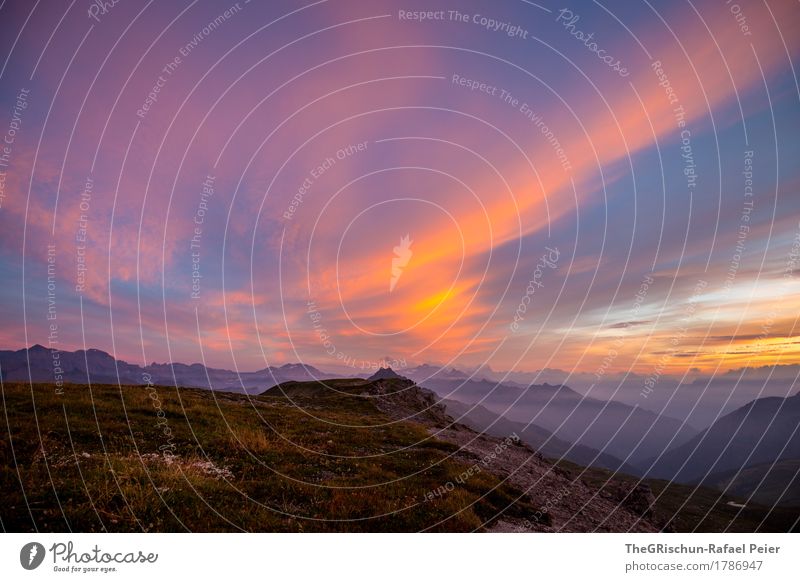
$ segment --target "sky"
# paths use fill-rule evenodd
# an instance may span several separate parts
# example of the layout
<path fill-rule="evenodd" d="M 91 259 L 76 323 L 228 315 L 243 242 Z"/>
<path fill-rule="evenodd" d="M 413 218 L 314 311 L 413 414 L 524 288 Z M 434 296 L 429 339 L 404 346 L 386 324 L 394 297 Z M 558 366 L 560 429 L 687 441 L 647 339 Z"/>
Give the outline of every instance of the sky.
<path fill-rule="evenodd" d="M 248 371 L 295 361 L 326 369 L 373 368 L 385 362 L 523 371 L 555 368 L 587 374 L 707 374 L 735 369 L 800 363 L 800 193 L 800 94 L 795 66 L 800 56 L 800 10 L 795 2 L 529 2 L 524 0 L 437 2 L 354 1 L 276 2 L 133 1 L 41 3 L 7 0 L 0 5 L 0 263 L 0 348 L 17 349 L 37 343 L 62 350 L 98 347 L 132 363 L 180 361 Z"/>

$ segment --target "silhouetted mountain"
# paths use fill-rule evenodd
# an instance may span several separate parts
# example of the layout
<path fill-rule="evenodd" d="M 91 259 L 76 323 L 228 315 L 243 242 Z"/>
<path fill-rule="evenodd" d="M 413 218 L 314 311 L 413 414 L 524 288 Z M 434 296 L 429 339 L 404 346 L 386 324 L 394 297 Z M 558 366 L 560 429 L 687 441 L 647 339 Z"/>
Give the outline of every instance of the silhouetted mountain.
<path fill-rule="evenodd" d="M 382 367 L 371 376 L 368 379 L 368 381 L 373 381 L 383 379 L 393 379 L 402 378 L 404 377 L 399 375 L 390 367 L 384 368 Z"/>
<path fill-rule="evenodd" d="M 685 482 L 704 480 L 709 475 L 782 459 L 800 459 L 800 394 L 786 398 L 773 397 L 757 399 L 719 419 L 710 427 L 690 440 L 648 463 L 655 464 L 648 474 L 652 476 Z"/>
<path fill-rule="evenodd" d="M 54 382 L 58 372 L 65 382 L 87 382 L 87 370 L 91 370 L 91 381 L 97 383 L 112 383 L 117 381 L 118 374 L 123 383 L 145 383 L 142 379 L 143 368 L 116 359 L 105 352 L 97 349 L 79 350 L 74 352 L 62 351 L 56 352 L 37 344 L 28 349 L 13 351 L 0 351 L 0 370 L 4 381 Z"/>
<path fill-rule="evenodd" d="M 260 392 L 270 386 L 290 380 L 310 380 L 331 377 L 316 368 L 302 364 L 285 364 L 279 367 L 269 367 L 253 372 L 241 372 L 207 367 L 198 363 L 189 365 L 180 363 L 151 364 L 147 366 L 140 366 L 116 359 L 106 352 L 96 349 L 53 352 L 49 349 L 37 344 L 28 349 L 0 351 L 0 372 L 4 381 L 15 381 L 54 382 L 56 378 L 56 364 L 59 369 L 58 373 L 66 383 L 93 383 L 147 384 L 172 385 L 239 392 Z"/>
<path fill-rule="evenodd" d="M 514 421 L 526 423 L 531 422 L 551 432 L 563 440 L 584 445 L 621 459 L 629 464 L 636 465 L 662 452 L 674 436 L 674 443 L 683 443 L 696 434 L 698 430 L 673 418 L 660 415 L 645 409 L 614 401 L 605 401 L 583 396 L 566 386 L 545 384 L 522 387 L 500 384 L 486 380 L 474 381 L 442 380 L 433 378 L 424 382 L 425 386 L 437 392 L 441 397 L 481 405 Z"/>

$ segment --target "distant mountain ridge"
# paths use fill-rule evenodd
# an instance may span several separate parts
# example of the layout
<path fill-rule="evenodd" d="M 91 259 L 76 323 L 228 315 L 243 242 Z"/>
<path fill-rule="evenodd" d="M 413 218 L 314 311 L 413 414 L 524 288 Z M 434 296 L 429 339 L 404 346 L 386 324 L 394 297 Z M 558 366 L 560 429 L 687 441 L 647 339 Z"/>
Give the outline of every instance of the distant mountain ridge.
<path fill-rule="evenodd" d="M 766 503 L 796 504 L 799 498 L 800 447 L 800 396 L 759 398 L 722 417 L 700 433 L 677 419 L 624 403 L 586 397 L 564 385 L 530 385 L 466 379 L 459 370 L 452 368 L 433 375 L 434 366 L 420 366 L 397 373 L 389 367 L 376 370 L 368 380 L 338 378 L 340 382 L 371 382 L 375 387 L 392 386 L 401 388 L 392 405 L 398 410 L 412 411 L 404 399 L 431 391 L 430 406 L 433 414 L 439 403 L 447 407 L 447 413 L 474 430 L 499 438 L 514 432 L 545 456 L 564 459 L 577 464 L 689 484 L 701 484 Z M 165 363 L 142 366 L 119 360 L 99 349 L 58 352 L 59 373 L 65 383 L 180 386 L 259 395 L 272 388 L 315 390 L 319 380 L 336 380 L 335 375 L 301 363 L 289 363 L 246 373 L 207 367 L 202 364 Z M 55 378 L 53 351 L 39 344 L 26 349 L 0 351 L 0 377 L 5 382 L 53 383 Z M 768 478 L 762 481 L 762 475 L 769 469 Z"/>
<path fill-rule="evenodd" d="M 439 398 L 479 406 L 465 420 L 478 430 L 483 430 L 499 419 L 494 428 L 518 430 L 522 426 L 529 426 L 526 440 L 538 447 L 548 438 L 553 438 L 548 455 L 561 456 L 572 445 L 569 457 L 577 463 L 625 471 L 689 483 L 710 475 L 782 459 L 800 459 L 800 431 L 795 431 L 800 421 L 800 396 L 785 398 L 761 398 L 721 418 L 702 433 L 676 419 L 613 400 L 609 401 L 586 397 L 566 386 L 546 384 L 525 386 L 488 380 L 467 380 L 462 371 L 423 365 L 400 370 L 401 375 L 387 367 L 373 372 L 371 380 L 409 378 L 436 393 Z M 258 394 L 274 386 L 290 381 L 304 382 L 337 377 L 312 366 L 300 363 L 288 363 L 251 372 L 243 372 L 207 367 L 202 364 L 158 363 L 142 366 L 119 360 L 99 349 L 58 352 L 58 362 L 64 383 L 77 383 L 144 385 L 148 383 Z M 0 351 L 0 377 L 5 382 L 54 382 L 54 362 L 52 350 L 40 345 L 29 348 Z M 743 428 L 737 434 L 736 429 L 741 421 Z M 692 458 L 681 468 L 690 452 Z"/>
<path fill-rule="evenodd" d="M 518 434 L 522 440 L 540 452 L 543 456 L 556 460 L 566 459 L 578 465 L 598 467 L 616 472 L 619 471 L 630 474 L 638 474 L 637 469 L 617 458 L 583 445 L 573 444 L 556 437 L 550 432 L 534 424 L 511 421 L 479 405 L 468 405 L 455 400 L 442 400 L 449 414 L 459 422 L 468 426 L 474 430 L 498 437 L 504 437 L 514 433 Z"/>
<path fill-rule="evenodd" d="M 470 404 L 477 404 L 512 421 L 526 423 L 530 422 L 549 431 L 562 440 L 586 446 L 622 460 L 627 464 L 638 466 L 644 461 L 662 452 L 668 443 L 681 444 L 697 434 L 697 429 L 677 419 L 655 413 L 646 409 L 612 400 L 607 401 L 584 396 L 566 386 L 545 384 L 524 387 L 485 380 L 461 380 L 439 379 L 434 377 L 424 381 L 424 385 L 433 390 L 442 398 L 451 399 Z"/>
<path fill-rule="evenodd" d="M 69 383 L 93 383 L 146 385 L 150 380 L 153 384 L 172 385 L 238 392 L 260 392 L 279 383 L 293 380 L 304 381 L 332 377 L 310 365 L 290 363 L 279 366 L 272 366 L 253 372 L 241 372 L 207 367 L 202 364 L 164 363 L 153 363 L 147 366 L 141 366 L 116 359 L 106 352 L 96 349 L 64 351 L 58 352 L 58 363 L 63 381 Z M 54 359 L 50 349 L 38 344 L 18 351 L 0 350 L 0 377 L 7 382 L 54 382 Z"/>
<path fill-rule="evenodd" d="M 641 461 L 659 454 L 673 435 L 678 434 L 677 442 L 684 442 L 698 432 L 674 419 L 614 401 L 603 401 L 585 397 L 566 386 L 545 384 L 527 386 L 483 380 L 464 380 L 462 372 L 454 368 L 437 370 L 433 366 L 423 365 L 402 370 L 402 376 L 390 368 L 382 368 L 373 373 L 372 379 L 407 377 L 436 392 L 438 396 L 481 406 L 514 422 L 533 423 L 564 441 L 588 447 L 635 466 Z M 211 389 L 255 394 L 287 381 L 309 381 L 337 377 L 306 364 L 287 364 L 269 367 L 253 372 L 241 372 L 207 367 L 201 364 L 166 363 L 141 366 L 116 359 L 102 350 L 59 351 L 59 362 L 64 382 L 87 383 L 153 384 Z M 52 351 L 39 344 L 27 349 L 0 352 L 0 372 L 4 381 L 54 382 Z"/>

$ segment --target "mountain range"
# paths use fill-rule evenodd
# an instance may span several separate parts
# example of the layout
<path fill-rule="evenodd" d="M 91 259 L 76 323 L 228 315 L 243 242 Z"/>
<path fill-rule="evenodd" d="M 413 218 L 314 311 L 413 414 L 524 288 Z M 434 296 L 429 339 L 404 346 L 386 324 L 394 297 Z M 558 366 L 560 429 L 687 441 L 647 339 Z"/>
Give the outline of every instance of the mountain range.
<path fill-rule="evenodd" d="M 770 464 L 774 462 L 800 459 L 800 394 L 785 398 L 770 397 L 757 399 L 720 418 L 709 427 L 688 441 L 648 461 L 646 471 L 649 476 L 685 482 L 734 482 L 737 478 L 736 472 L 754 466 L 760 466 L 761 474 L 766 475 Z M 796 483 L 796 478 L 788 480 Z"/>
<path fill-rule="evenodd" d="M 500 437 L 512 434 L 518 434 L 522 440 L 537 450 L 545 457 L 558 460 L 565 459 L 582 466 L 591 466 L 631 474 L 638 474 L 638 469 L 609 454 L 603 453 L 584 445 L 574 444 L 555 437 L 552 433 L 536 425 L 512 421 L 479 405 L 468 405 L 455 400 L 442 400 L 448 413 L 457 421 L 462 423 L 477 431 Z"/>
<path fill-rule="evenodd" d="M 390 368 L 380 368 L 366 380 L 371 382 L 410 379 L 432 392 L 453 418 L 474 430 L 497 437 L 514 433 L 547 458 L 569 461 L 578 465 L 690 484 L 701 484 L 766 502 L 790 503 L 800 499 L 798 472 L 800 466 L 800 396 L 758 398 L 715 420 L 705 430 L 698 430 L 683 421 L 630 404 L 583 395 L 564 385 L 501 383 L 485 379 L 472 379 L 463 371 L 424 365 L 401 370 L 402 376 Z M 202 364 L 158 363 L 142 366 L 119 360 L 101 350 L 58 351 L 59 372 L 66 383 L 176 386 L 257 395 L 274 386 L 330 379 L 336 376 L 304 363 L 271 366 L 249 373 L 207 367 Z M 5 382 L 54 382 L 54 352 L 38 344 L 27 349 L 0 351 L 0 378 Z"/>
<path fill-rule="evenodd" d="M 281 366 L 272 366 L 253 372 L 241 372 L 207 367 L 199 363 L 189 365 L 181 363 L 152 363 L 146 366 L 141 366 L 116 359 L 107 352 L 97 349 L 58 352 L 58 362 L 64 382 L 83 384 L 90 382 L 97 383 L 134 385 L 151 383 L 156 384 L 250 393 L 263 391 L 267 387 L 290 380 L 311 380 L 331 377 L 311 365 L 288 363 Z M 14 351 L 6 350 L 0 351 L 0 377 L 7 382 L 54 382 L 54 362 L 52 350 L 37 344 L 30 348 Z"/>
<path fill-rule="evenodd" d="M 474 430 L 459 420 L 433 392 L 401 376 L 375 379 L 348 378 L 306 382 L 288 380 L 257 394 L 184 388 L 72 384 L 59 394 L 48 383 L 2 382 L 2 405 L 8 438 L 0 440 L 0 480 L 5 502 L 0 508 L 0 520 L 7 531 L 97 531 L 120 532 L 148 531 L 393 532 L 519 532 L 796 531 L 800 507 L 773 508 L 699 486 L 689 486 L 551 459 L 512 432 L 493 426 L 494 435 Z"/>
<path fill-rule="evenodd" d="M 523 387 L 484 380 L 455 380 L 430 378 L 423 383 L 442 397 L 470 404 L 478 404 L 513 421 L 534 424 L 553 433 L 558 438 L 596 449 L 632 465 L 637 465 L 663 451 L 666 444 L 681 444 L 697 434 L 698 430 L 679 420 L 652 412 L 643 408 L 615 401 L 605 401 L 581 395 L 567 386 L 546 384 Z"/>

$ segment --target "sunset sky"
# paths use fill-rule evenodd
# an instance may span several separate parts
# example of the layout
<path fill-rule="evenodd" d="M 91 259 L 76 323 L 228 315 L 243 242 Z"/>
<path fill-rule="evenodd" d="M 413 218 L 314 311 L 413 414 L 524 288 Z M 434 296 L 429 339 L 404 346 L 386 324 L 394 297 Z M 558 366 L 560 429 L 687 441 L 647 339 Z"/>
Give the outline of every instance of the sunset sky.
<path fill-rule="evenodd" d="M 93 2 L 41 3 L 8 0 L 0 5 L 0 109 L 0 238 L 0 348 L 17 349 L 37 343 L 64 350 L 95 346 L 133 363 L 178 361 L 245 370 L 302 361 L 327 369 L 375 364 L 385 358 L 467 368 L 488 364 L 496 370 L 634 371 L 643 375 L 658 367 L 676 375 L 695 368 L 707 374 L 752 365 L 800 364 L 800 90 L 794 68 L 800 60 L 800 13 L 796 2 L 571 2 L 484 1 L 154 2 L 125 0 L 102 10 Z"/>

